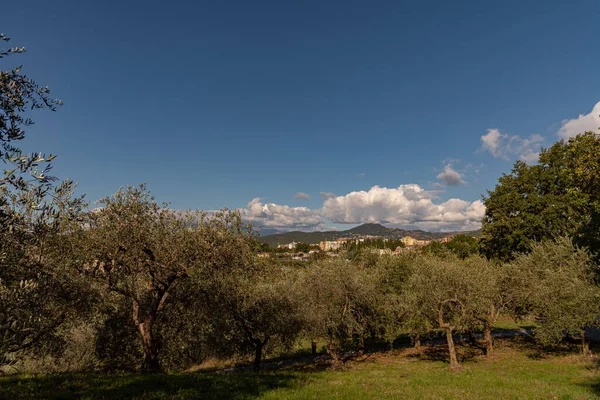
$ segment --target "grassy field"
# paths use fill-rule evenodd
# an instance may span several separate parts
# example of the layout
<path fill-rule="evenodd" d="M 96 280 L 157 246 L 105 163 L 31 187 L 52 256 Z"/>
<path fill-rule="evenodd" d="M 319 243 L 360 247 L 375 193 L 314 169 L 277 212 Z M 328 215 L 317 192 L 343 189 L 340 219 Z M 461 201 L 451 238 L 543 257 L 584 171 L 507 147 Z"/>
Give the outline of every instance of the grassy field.
<path fill-rule="evenodd" d="M 582 359 L 575 349 L 562 348 L 551 353 L 543 353 L 523 340 L 497 340 L 497 353 L 492 359 L 484 359 L 476 348 L 459 347 L 463 368 L 459 373 L 450 372 L 445 361 L 445 350 L 443 346 L 430 347 L 418 354 L 412 349 L 367 355 L 346 364 L 342 370 L 333 370 L 317 363 L 302 364 L 274 372 L 252 373 L 215 373 L 201 372 L 154 376 L 74 374 L 54 376 L 0 376 L 0 398 L 15 399 L 49 398 L 64 399 L 121 399 L 125 398 L 148 399 L 408 399 L 600 399 L 600 375 L 594 362 Z"/>

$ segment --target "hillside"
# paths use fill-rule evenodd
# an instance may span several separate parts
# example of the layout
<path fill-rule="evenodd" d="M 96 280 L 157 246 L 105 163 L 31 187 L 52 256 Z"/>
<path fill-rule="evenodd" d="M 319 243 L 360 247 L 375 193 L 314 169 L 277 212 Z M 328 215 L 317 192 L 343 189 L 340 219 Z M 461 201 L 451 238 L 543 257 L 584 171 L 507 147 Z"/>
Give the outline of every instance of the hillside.
<path fill-rule="evenodd" d="M 464 234 L 471 236 L 478 236 L 481 231 L 449 232 L 428 232 L 420 230 L 407 230 L 396 228 L 389 228 L 380 224 L 372 223 L 367 223 L 348 230 L 340 231 L 308 232 L 296 231 L 262 236 L 258 239 L 272 247 L 276 247 L 279 244 L 285 244 L 293 241 L 314 244 L 327 240 L 334 240 L 338 238 L 347 238 L 363 236 L 378 236 L 391 239 L 399 239 L 405 236 L 411 236 L 417 239 L 426 240 L 438 239 L 449 235 Z"/>

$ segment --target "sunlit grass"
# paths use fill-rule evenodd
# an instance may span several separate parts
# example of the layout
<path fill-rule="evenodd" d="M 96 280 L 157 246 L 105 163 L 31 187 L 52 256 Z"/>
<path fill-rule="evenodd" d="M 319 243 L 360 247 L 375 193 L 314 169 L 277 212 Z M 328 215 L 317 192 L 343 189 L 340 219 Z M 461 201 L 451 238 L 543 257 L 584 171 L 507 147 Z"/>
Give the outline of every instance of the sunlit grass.
<path fill-rule="evenodd" d="M 367 355 L 347 364 L 340 370 L 312 364 L 308 366 L 295 366 L 275 372 L 251 373 L 213 373 L 199 372 L 168 375 L 164 374 L 147 376 L 125 375 L 72 374 L 55 376 L 22 376 L 0 377 L 0 398 L 21 399 L 39 398 L 84 399 L 196 399 L 414 399 L 592 399 L 600 397 L 600 376 L 592 360 L 583 360 L 575 348 L 563 348 L 549 354 L 541 352 L 525 340 L 497 340 L 496 354 L 491 360 L 481 356 L 478 349 L 459 347 L 462 360 L 462 372 L 456 373 L 450 371 L 445 360 L 445 350 L 443 346 L 430 347 L 421 353 L 408 349 Z"/>
<path fill-rule="evenodd" d="M 537 326 L 536 322 L 531 319 L 528 319 L 516 321 L 508 316 L 500 316 L 495 326 L 496 329 L 507 330 L 515 330 L 532 328 Z"/>

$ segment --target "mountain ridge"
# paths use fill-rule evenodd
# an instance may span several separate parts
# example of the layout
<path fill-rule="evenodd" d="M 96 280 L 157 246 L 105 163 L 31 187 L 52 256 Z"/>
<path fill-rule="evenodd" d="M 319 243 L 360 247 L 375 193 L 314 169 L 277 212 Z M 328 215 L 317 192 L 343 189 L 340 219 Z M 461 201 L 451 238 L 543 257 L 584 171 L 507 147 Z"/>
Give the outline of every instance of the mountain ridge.
<path fill-rule="evenodd" d="M 480 230 L 472 231 L 434 232 L 429 232 L 421 230 L 408 230 L 397 228 L 389 228 L 377 223 L 366 223 L 350 229 L 342 231 L 305 232 L 301 231 L 293 231 L 282 233 L 259 236 L 258 240 L 267 244 L 272 247 L 275 247 L 279 244 L 286 244 L 292 242 L 299 242 L 312 244 L 316 244 L 321 241 L 332 240 L 339 238 L 350 238 L 360 236 L 377 236 L 392 239 L 399 239 L 405 236 L 410 236 L 416 239 L 425 240 L 439 239 L 448 236 L 463 234 L 470 236 L 479 236 Z"/>

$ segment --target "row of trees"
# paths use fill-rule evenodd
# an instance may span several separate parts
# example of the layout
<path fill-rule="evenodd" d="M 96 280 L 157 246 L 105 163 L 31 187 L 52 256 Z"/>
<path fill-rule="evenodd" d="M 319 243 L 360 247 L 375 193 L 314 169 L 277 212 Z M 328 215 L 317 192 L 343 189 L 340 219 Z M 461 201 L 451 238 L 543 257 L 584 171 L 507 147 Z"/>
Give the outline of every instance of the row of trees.
<path fill-rule="evenodd" d="M 423 334 L 445 332 L 452 368 L 458 367 L 453 334 L 458 331 L 482 328 L 487 355 L 494 351 L 491 331 L 500 313 L 536 318 L 540 325 L 536 335 L 543 343 L 555 343 L 567 335 L 581 335 L 582 328 L 593 323 L 598 313 L 598 289 L 593 280 L 595 271 L 589 254 L 561 236 L 568 235 L 595 252 L 598 248 L 598 139 L 592 132 L 558 144 L 543 152 L 539 165 L 531 167 L 518 162 L 512 174 L 501 177 L 499 186 L 486 199 L 487 213 L 484 222 L 483 257 L 477 255 L 471 239 L 396 256 L 379 256 L 368 248 L 356 249 L 352 255 L 292 267 L 256 258 L 260 246 L 251 227 L 244 225 L 238 213 L 226 210 L 210 215 L 200 212 L 178 212 L 156 202 L 144 186 L 123 188 L 91 210 L 82 198 L 74 196 L 75 185 L 69 181 L 59 182 L 49 174 L 54 155 L 24 154 L 16 144 L 25 137 L 25 128 L 33 122 L 26 116 L 30 109 L 56 109 L 62 102 L 51 99 L 49 89 L 24 76 L 20 67 L 0 72 L 0 156 L 6 167 L 0 181 L 0 365 L 49 360 L 52 365 L 67 368 L 141 369 L 146 372 L 187 367 L 210 357 L 254 356 L 256 369 L 265 353 L 288 349 L 301 338 L 325 344 L 326 351 L 337 362 L 349 348 L 361 351 L 369 339 L 391 342 L 401 334 L 410 334 L 418 345 Z M 1 59 L 25 51 L 17 47 L 0 51 Z"/>
<path fill-rule="evenodd" d="M 347 350 L 364 351 L 366 341 L 393 342 L 400 334 L 410 335 L 418 346 L 422 336 L 445 332 L 451 368 L 459 368 L 453 337 L 459 331 L 483 330 L 485 355 L 493 354 L 492 330 L 502 312 L 515 318 L 534 317 L 540 325 L 536 337 L 545 344 L 557 343 L 567 334 L 583 337 L 583 328 L 594 323 L 599 312 L 598 289 L 594 282 L 595 271 L 589 255 L 564 238 L 534 244 L 530 253 L 521 255 L 506 265 L 475 255 L 462 259 L 451 252 L 433 254 L 413 252 L 380 256 L 370 248 L 361 249 L 351 260 L 343 257 L 297 266 L 289 266 L 255 257 L 260 246 L 251 228 L 243 224 L 238 213 L 225 210 L 210 216 L 200 212 L 178 213 L 156 203 L 143 186 L 123 189 L 102 201 L 100 207 L 72 218 L 60 218 L 57 230 L 47 235 L 42 247 L 38 241 L 23 247 L 26 267 L 47 273 L 15 287 L 16 306 L 28 313 L 13 316 L 15 338 L 4 335 L 4 355 L 62 353 L 72 345 L 64 327 L 87 332 L 95 350 L 89 355 L 89 367 L 134 368 L 135 360 L 142 359 L 140 370 L 147 372 L 188 367 L 210 357 L 254 356 L 255 369 L 259 368 L 264 353 L 291 349 L 300 338 L 325 344 L 326 351 L 336 363 Z M 26 346 L 10 349 L 6 344 L 33 331 L 37 337 L 28 337 Z M 49 349 L 45 344 L 51 335 L 60 335 L 63 331 L 62 347 Z"/>

